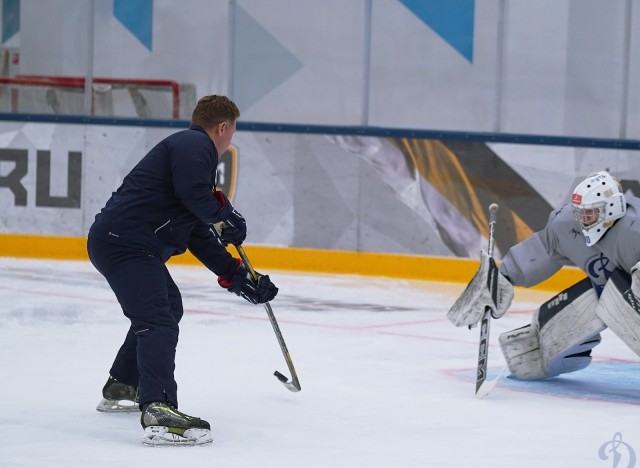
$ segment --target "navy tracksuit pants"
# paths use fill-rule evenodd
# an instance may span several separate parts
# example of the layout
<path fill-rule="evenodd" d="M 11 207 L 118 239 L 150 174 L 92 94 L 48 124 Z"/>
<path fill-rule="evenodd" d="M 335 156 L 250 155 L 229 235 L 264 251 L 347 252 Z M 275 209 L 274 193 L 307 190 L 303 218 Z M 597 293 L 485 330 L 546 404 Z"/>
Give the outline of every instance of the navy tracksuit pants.
<path fill-rule="evenodd" d="M 110 375 L 120 382 L 139 387 L 139 402 L 141 407 L 146 403 L 157 401 L 172 403 L 177 409 L 177 385 L 174 378 L 175 355 L 179 331 L 179 322 L 183 314 L 183 309 L 181 296 L 164 263 L 160 258 L 141 249 L 134 249 L 106 242 L 99 239 L 88 238 L 88 252 L 91 262 L 106 279 L 116 296 L 125 316 L 130 320 L 131 324 L 123 344 L 117 354 L 110 371 Z"/>

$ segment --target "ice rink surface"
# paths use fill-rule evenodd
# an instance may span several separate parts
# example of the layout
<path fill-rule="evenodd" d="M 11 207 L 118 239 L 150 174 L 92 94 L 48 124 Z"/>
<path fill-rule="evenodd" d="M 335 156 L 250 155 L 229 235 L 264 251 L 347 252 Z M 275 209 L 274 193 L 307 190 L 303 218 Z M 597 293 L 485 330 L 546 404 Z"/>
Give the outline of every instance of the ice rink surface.
<path fill-rule="evenodd" d="M 215 443 L 204 447 L 151 448 L 142 446 L 139 414 L 105 414 L 95 411 L 112 360 L 129 326 L 105 281 L 89 263 L 0 258 L 0 467 L 201 467 L 282 468 L 509 467 L 635 467 L 635 452 L 640 453 L 640 360 L 614 335 L 605 329 L 603 343 L 594 350 L 594 362 L 586 370 L 546 382 L 517 382 L 503 374 L 495 390 L 483 401 L 473 397 L 479 331 L 453 328 L 445 314 L 464 285 L 350 276 L 311 275 L 274 271 L 268 273 L 281 290 L 272 305 L 302 384 L 302 392 L 290 393 L 273 375 L 274 370 L 290 375 L 263 306 L 253 306 L 219 288 L 212 274 L 201 267 L 169 266 L 182 293 L 185 310 L 177 353 L 177 376 L 181 411 L 210 420 Z M 488 365 L 494 374 L 504 366 L 497 334 L 528 323 L 531 311 L 551 294 L 518 289 L 512 310 L 502 319 L 493 321 Z"/>

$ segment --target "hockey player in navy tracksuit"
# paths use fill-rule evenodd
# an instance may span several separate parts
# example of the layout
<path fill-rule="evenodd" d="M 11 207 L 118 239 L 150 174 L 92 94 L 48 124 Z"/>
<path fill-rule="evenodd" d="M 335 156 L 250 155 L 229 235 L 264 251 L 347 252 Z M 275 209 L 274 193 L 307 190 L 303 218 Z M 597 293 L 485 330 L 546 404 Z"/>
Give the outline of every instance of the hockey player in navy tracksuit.
<path fill-rule="evenodd" d="M 447 315 L 456 326 L 474 326 L 481 319 L 485 305 L 489 307 L 494 318 L 500 318 L 509 307 L 514 294 L 513 286 L 533 286 L 549 278 L 564 265 L 573 265 L 583 270 L 587 277 L 544 303 L 534 313 L 528 325 L 500 334 L 500 344 L 512 377 L 529 380 L 544 379 L 583 369 L 591 363 L 591 350 L 601 342 L 600 332 L 608 328 L 640 356 L 640 197 L 625 195 L 618 180 L 604 170 L 588 175 L 574 190 L 570 202 L 551 212 L 544 228 L 510 249 L 504 257 L 497 273 L 497 292 L 495 300 L 491 298 L 487 285 L 490 271 L 496 268 L 486 253 L 482 252 L 480 269 Z"/>
<path fill-rule="evenodd" d="M 223 193 L 215 190 L 218 156 L 228 148 L 235 130 L 239 112 L 235 104 L 226 97 L 213 95 L 200 98 L 194 110 L 190 128 L 167 137 L 150 150 L 125 178 L 121 186 L 111 197 L 96 218 L 89 231 L 88 252 L 92 263 L 107 280 L 131 325 L 124 342 L 113 363 L 98 411 L 142 411 L 141 422 L 145 431 L 144 444 L 203 444 L 211 442 L 210 423 L 178 411 L 177 386 L 174 379 L 175 355 L 180 320 L 183 313 L 181 296 L 164 263 L 171 257 L 189 251 L 217 276 L 221 286 L 253 303 L 264 303 L 276 297 L 277 289 L 267 276 L 260 275 L 256 286 L 243 263 L 226 251 L 224 244 L 242 244 L 246 236 L 246 223 Z M 123 405 L 123 399 L 139 405 Z"/>

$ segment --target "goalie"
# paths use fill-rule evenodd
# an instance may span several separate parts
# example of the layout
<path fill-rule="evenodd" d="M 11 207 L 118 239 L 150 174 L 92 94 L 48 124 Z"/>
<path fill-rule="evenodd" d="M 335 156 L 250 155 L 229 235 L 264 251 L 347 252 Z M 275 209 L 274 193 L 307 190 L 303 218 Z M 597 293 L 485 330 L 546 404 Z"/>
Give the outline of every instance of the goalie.
<path fill-rule="evenodd" d="M 499 268 L 487 254 L 482 251 L 480 268 L 460 297 L 448 312 L 448 317 L 455 326 L 476 326 L 488 306 L 494 318 L 500 318 L 509 307 L 513 296 L 513 286 L 531 287 L 550 277 L 566 264 L 580 267 L 588 277 L 563 291 L 539 307 L 532 316 L 531 323 L 500 335 L 500 345 L 510 371 L 515 378 L 531 380 L 548 378 L 585 368 L 591 361 L 591 350 L 600 343 L 600 333 L 607 327 L 627 344 L 636 354 L 640 355 L 640 197 L 625 196 L 618 181 L 607 172 L 601 171 L 590 175 L 575 188 L 569 203 L 552 212 L 545 227 L 508 251 Z M 493 279 L 493 296 L 489 290 L 489 278 Z"/>

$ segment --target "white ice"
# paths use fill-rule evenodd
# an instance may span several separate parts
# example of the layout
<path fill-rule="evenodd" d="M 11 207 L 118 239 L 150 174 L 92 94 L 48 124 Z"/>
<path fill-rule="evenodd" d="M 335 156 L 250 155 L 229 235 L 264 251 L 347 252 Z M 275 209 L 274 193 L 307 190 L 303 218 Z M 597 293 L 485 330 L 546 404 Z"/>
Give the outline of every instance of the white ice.
<path fill-rule="evenodd" d="M 473 397 L 479 331 L 453 328 L 445 314 L 464 285 L 349 276 L 311 275 L 276 271 L 268 272 L 281 291 L 272 305 L 301 382 L 303 391 L 292 394 L 273 375 L 274 370 L 290 375 L 263 306 L 253 306 L 219 288 L 212 274 L 203 268 L 171 265 L 170 269 L 182 292 L 185 309 L 177 355 L 180 410 L 211 421 L 215 443 L 208 447 L 150 448 L 142 446 L 139 414 L 102 414 L 94 410 L 113 358 L 129 326 L 107 284 L 89 263 L 0 258 L 0 467 L 251 467 L 315 468 L 470 467 L 616 467 L 612 447 L 621 458 L 617 466 L 626 468 L 631 453 L 640 449 L 638 366 L 638 358 L 614 335 L 606 330 L 591 367 L 565 378 L 537 384 L 515 384 L 504 373 L 494 391 L 483 401 Z M 512 311 L 492 324 L 489 368 L 497 372 L 504 364 L 496 338 L 499 333 L 528 323 L 531 311 L 551 294 L 518 289 Z M 610 371 L 594 372 L 600 364 Z"/>

